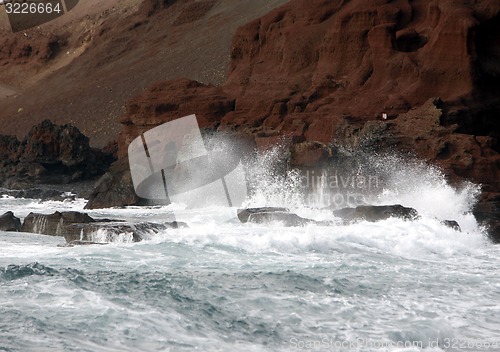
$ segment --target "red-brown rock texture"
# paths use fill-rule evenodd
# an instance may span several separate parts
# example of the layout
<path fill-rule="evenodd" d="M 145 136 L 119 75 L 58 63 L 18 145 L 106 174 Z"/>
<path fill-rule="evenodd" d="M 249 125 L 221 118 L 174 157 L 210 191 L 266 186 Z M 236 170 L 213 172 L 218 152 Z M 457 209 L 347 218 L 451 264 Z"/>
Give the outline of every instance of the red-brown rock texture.
<path fill-rule="evenodd" d="M 418 131 L 427 136 L 429 123 L 451 135 L 470 134 L 476 147 L 493 157 L 498 150 L 497 139 L 500 135 L 494 116 L 500 109 L 500 29 L 500 8 L 498 1 L 400 1 L 312 1 L 296 0 L 240 28 L 234 36 L 227 81 L 223 87 L 213 87 L 186 80 L 177 80 L 158 84 L 130 102 L 126 115 L 121 120 L 125 127 L 120 138 L 119 153 L 125 155 L 128 142 L 144 130 L 187 114 L 196 113 L 204 127 L 247 129 L 255 135 L 262 146 L 268 137 L 273 143 L 279 135 L 293 136 L 295 142 L 311 141 L 329 144 L 345 137 L 341 135 L 348 124 L 354 135 L 367 121 L 379 120 L 384 112 L 401 127 L 399 133 L 406 138 L 415 138 Z M 409 115 L 399 116 L 435 97 L 440 99 L 438 105 L 442 111 L 437 118 L 427 119 L 417 112 Z M 428 159 L 445 160 L 457 152 L 450 141 L 439 150 L 428 151 L 414 146 L 418 154 Z"/>
<path fill-rule="evenodd" d="M 235 99 L 226 94 L 221 87 L 208 86 L 198 82 L 185 79 L 178 79 L 153 85 L 146 93 L 145 98 L 141 96 L 132 99 L 127 106 L 127 113 L 120 120 L 127 132 L 120 135 L 118 144 L 126 149 L 131 141 L 140 134 L 160 124 L 197 112 L 198 122 L 201 128 L 210 128 L 214 129 L 218 127 L 222 118 L 229 112 L 235 110 Z M 121 156 L 125 155 L 122 147 Z"/>
<path fill-rule="evenodd" d="M 264 148 L 285 136 L 291 147 L 293 164 L 306 167 L 331 158 L 328 144 L 359 144 L 360 139 L 371 140 L 377 148 L 407 151 L 441 166 L 452 180 L 466 178 L 483 185 L 486 199 L 500 191 L 500 143 L 500 125 L 496 121 L 500 108 L 500 3 L 496 0 L 473 1 L 469 0 L 351 0 L 293 0 L 267 15 L 239 28 L 233 39 L 227 79 L 223 87 L 205 86 L 192 81 L 180 80 L 158 84 L 131 101 L 126 116 L 122 118 L 123 128 L 119 141 L 119 156 L 125 156 L 128 143 L 142 131 L 184 115 L 196 113 L 205 127 L 239 130 L 254 136 L 257 147 Z"/>
<path fill-rule="evenodd" d="M 234 37 L 228 78 L 225 87 L 239 96 L 237 111 L 224 119 L 223 124 L 249 124 L 250 120 L 259 122 L 264 128 L 290 131 L 289 122 L 297 118 L 307 124 L 306 139 L 329 143 L 334 136 L 335 126 L 343 115 L 365 120 L 379 117 L 384 113 L 395 115 L 421 105 L 430 98 L 437 97 L 448 104 L 458 108 L 481 104 L 481 109 L 486 111 L 488 107 L 498 108 L 500 61 L 500 4 L 496 1 L 483 1 L 479 4 L 468 1 L 345 1 L 317 1 L 294 1 L 274 12 L 241 28 Z M 317 123 L 318 117 L 328 121 Z M 486 121 L 474 121 L 482 125 Z M 498 131 L 491 131 L 498 137 Z"/>

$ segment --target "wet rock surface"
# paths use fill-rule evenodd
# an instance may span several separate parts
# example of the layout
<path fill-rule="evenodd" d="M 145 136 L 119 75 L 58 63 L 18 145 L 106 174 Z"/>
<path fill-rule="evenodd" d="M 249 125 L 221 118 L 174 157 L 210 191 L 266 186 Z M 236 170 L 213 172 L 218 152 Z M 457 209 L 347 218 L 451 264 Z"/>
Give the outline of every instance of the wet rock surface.
<path fill-rule="evenodd" d="M 332 211 L 333 215 L 342 219 L 347 222 L 362 221 L 362 220 L 367 221 L 374 222 L 388 219 L 389 218 L 394 217 L 410 221 L 418 219 L 420 217 L 417 211 L 412 208 L 404 207 L 401 205 L 392 205 L 376 206 L 371 205 L 367 206 L 360 206 L 353 208 L 344 208 Z"/>
<path fill-rule="evenodd" d="M 500 243 L 500 196 L 495 197 L 477 204 L 473 212 L 474 215 L 480 224 L 484 226 L 488 231 L 490 235 L 491 240 L 496 243 Z"/>
<path fill-rule="evenodd" d="M 42 214 L 30 213 L 24 220 L 22 226 L 19 224 L 20 231 L 30 233 L 54 236 L 62 236 L 70 246 L 75 245 L 83 245 L 97 243 L 124 242 L 138 242 L 148 238 L 166 229 L 174 229 L 187 227 L 187 224 L 178 221 L 159 223 L 153 223 L 147 222 L 130 224 L 120 220 L 104 219 L 95 219 L 84 213 L 70 211 L 72 212 L 56 212 L 52 214 Z M 7 219 L 13 218 L 13 213 L 4 214 Z"/>
<path fill-rule="evenodd" d="M 279 214 L 286 213 L 290 213 L 289 209 L 280 207 L 262 207 L 260 208 L 254 208 L 238 209 L 237 214 L 239 220 L 243 223 L 249 222 L 252 215 L 262 213 L 281 213 Z"/>
<path fill-rule="evenodd" d="M 66 234 L 70 231 L 74 234 L 79 233 L 78 229 L 70 228 L 74 223 L 84 224 L 97 222 L 87 214 L 76 212 L 56 212 L 52 214 L 44 214 L 30 213 L 24 220 L 21 231 L 24 232 L 56 236 L 62 236 Z"/>
<path fill-rule="evenodd" d="M 453 220 L 445 220 L 441 221 L 441 223 L 448 227 L 452 229 L 460 232 L 462 231 L 460 226 L 457 221 Z"/>
<path fill-rule="evenodd" d="M 355 208 L 344 208 L 331 211 L 334 216 L 342 219 L 344 223 L 350 223 L 358 221 L 367 221 L 374 222 L 389 219 L 387 218 L 394 217 L 410 221 L 416 220 L 420 218 L 419 214 L 415 209 L 401 206 L 402 205 L 396 205 L 374 206 L 369 205 L 365 206 L 359 206 Z M 243 223 L 260 223 L 279 222 L 286 226 L 303 226 L 309 224 L 314 224 L 322 226 L 334 225 L 334 221 L 316 221 L 311 219 L 303 218 L 285 208 L 262 207 L 264 208 L 250 208 L 238 210 L 238 218 Z"/>
<path fill-rule="evenodd" d="M 58 247 L 71 247 L 80 246 L 99 245 L 105 245 L 108 243 L 101 243 L 89 241 L 84 241 L 76 240 L 62 245 L 58 245 Z"/>
<path fill-rule="evenodd" d="M 142 200 L 136 194 L 133 185 L 132 178 L 129 166 L 128 159 L 125 158 L 118 161 L 112 165 L 109 171 L 98 180 L 93 191 L 90 195 L 89 200 L 85 207 L 87 209 L 95 209 L 116 207 L 120 207 L 130 205 L 140 205 Z"/>
<path fill-rule="evenodd" d="M 20 219 L 14 216 L 13 212 L 10 211 L 0 216 L 0 231 L 13 232 L 20 232 L 21 230 L 21 223 Z"/>

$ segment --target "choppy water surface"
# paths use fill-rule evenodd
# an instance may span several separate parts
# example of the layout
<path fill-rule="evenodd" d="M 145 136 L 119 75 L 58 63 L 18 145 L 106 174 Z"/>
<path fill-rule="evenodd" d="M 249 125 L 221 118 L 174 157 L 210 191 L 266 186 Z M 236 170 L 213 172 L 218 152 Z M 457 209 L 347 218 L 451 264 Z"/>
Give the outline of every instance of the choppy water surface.
<path fill-rule="evenodd" d="M 375 223 L 362 222 L 350 225 L 285 228 L 280 225 L 241 224 L 236 220 L 225 220 L 235 209 L 219 208 L 186 211 L 176 207 L 111 209 L 91 211 L 90 216 L 119 218 L 131 221 L 161 221 L 175 210 L 177 218 L 188 223 L 190 228 L 168 230 L 142 243 L 114 243 L 103 246 L 59 248 L 62 238 L 24 234 L 0 233 L 0 351 L 292 351 L 296 350 L 345 351 L 500 351 L 500 281 L 498 277 L 500 249 L 488 242 L 469 211 L 474 197 L 474 188 L 452 189 L 435 174 L 384 190 L 377 198 L 380 204 L 401 204 L 414 207 L 424 216 L 413 222 L 391 219 Z M 10 210 L 23 217 L 31 211 L 50 213 L 56 210 L 82 210 L 85 201 L 39 203 L 35 201 L 5 198 L 0 201 L 0 212 Z M 287 205 L 300 215 L 321 220 L 331 217 L 329 213 L 291 202 L 288 197 Z M 279 205 L 277 201 L 256 193 L 248 205 Z M 441 225 L 439 218 L 455 219 L 462 225 L 463 233 Z M 283 190 L 271 189 L 276 194 L 284 195 Z"/>

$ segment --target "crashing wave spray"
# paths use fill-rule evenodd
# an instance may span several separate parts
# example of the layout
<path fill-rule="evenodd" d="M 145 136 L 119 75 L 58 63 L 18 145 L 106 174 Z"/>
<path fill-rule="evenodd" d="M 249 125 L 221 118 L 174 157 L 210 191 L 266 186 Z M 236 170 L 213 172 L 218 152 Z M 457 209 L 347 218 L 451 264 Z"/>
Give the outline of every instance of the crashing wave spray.
<path fill-rule="evenodd" d="M 260 207 L 264 206 L 285 207 L 297 208 L 303 206 L 304 202 L 304 195 L 302 192 L 300 173 L 296 170 L 292 170 L 288 169 L 288 151 L 284 145 L 279 144 L 263 152 L 254 152 L 251 157 L 245 161 L 245 167 L 249 196 L 243 205 L 246 207 Z"/>
<path fill-rule="evenodd" d="M 480 192 L 480 186 L 466 181 L 457 186 L 450 185 L 442 171 L 437 168 L 413 157 L 405 157 L 395 153 L 389 154 L 379 154 L 361 151 L 337 153 L 337 158 L 327 165 L 313 169 L 300 170 L 287 168 L 287 152 L 283 146 L 277 146 L 263 153 L 257 153 L 246 168 L 249 181 L 250 196 L 244 205 L 250 207 L 272 206 L 296 209 L 307 208 L 311 209 L 353 207 L 360 205 L 385 205 L 398 204 L 416 209 L 421 215 L 442 220 L 457 220 L 465 229 L 478 231 L 478 226 L 471 212 Z"/>

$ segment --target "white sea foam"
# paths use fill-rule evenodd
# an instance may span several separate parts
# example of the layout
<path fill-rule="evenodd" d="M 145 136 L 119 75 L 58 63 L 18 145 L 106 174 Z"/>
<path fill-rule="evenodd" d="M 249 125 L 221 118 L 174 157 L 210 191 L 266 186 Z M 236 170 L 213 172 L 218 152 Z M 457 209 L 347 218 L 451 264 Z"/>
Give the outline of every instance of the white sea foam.
<path fill-rule="evenodd" d="M 185 221 L 190 227 L 165 230 L 140 243 L 115 242 L 104 246 L 58 248 L 62 238 L 26 234 L 0 233 L 0 315 L 0 349 L 33 351 L 58 350 L 129 351 L 135 350 L 210 351 L 291 351 L 300 343 L 311 343 L 309 350 L 362 351 L 445 351 L 444 343 L 460 342 L 500 344 L 498 331 L 500 312 L 497 274 L 500 250 L 488 242 L 470 212 L 479 188 L 471 184 L 452 187 L 437 169 L 415 161 L 386 156 L 373 158 L 355 171 L 357 175 L 375 173 L 380 179 L 380 187 L 366 191 L 363 198 L 370 204 L 399 204 L 416 208 L 423 217 L 414 221 L 392 218 L 374 223 L 363 221 L 348 225 L 285 227 L 279 223 L 242 225 L 236 217 L 237 208 L 215 207 L 188 209 L 181 204 L 158 207 L 135 207 L 87 211 L 91 216 L 139 222 Z M 335 220 L 330 210 L 317 208 L 326 204 L 305 202 L 307 193 L 318 193 L 321 199 L 341 190 L 319 181 L 314 187 L 303 187 L 301 175 L 292 171 L 267 173 L 280 162 L 279 154 L 258 156 L 250 184 L 252 192 L 245 206 L 284 206 L 303 217 L 319 220 Z M 19 216 L 26 216 L 30 211 L 49 213 L 58 210 L 83 211 L 84 201 L 48 202 L 5 198 L 0 200 L 0 212 L 11 210 Z M 458 221 L 463 231 L 459 232 L 441 224 L 444 219 Z M 423 347 L 401 347 L 398 343 L 422 342 Z M 109 240 L 107 232 L 96 233 L 95 240 Z M 329 171 L 316 173 L 325 181 Z M 41 269 L 28 263 L 41 262 Z"/>

